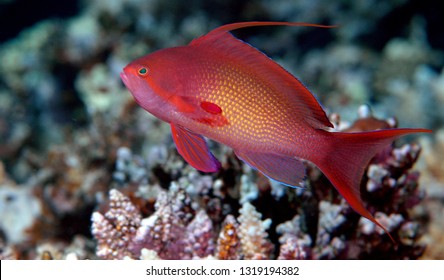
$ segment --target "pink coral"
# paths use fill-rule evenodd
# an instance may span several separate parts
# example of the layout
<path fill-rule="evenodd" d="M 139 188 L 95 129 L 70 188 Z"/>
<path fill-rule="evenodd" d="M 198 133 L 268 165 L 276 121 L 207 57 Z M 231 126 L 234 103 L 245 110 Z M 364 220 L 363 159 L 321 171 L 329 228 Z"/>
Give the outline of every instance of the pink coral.
<path fill-rule="evenodd" d="M 105 259 L 121 259 L 126 256 L 131 257 L 135 256 L 128 250 L 128 246 L 132 241 L 137 229 L 141 223 L 141 216 L 137 208 L 130 202 L 129 198 L 125 196 L 117 190 L 113 189 L 109 192 L 110 200 L 110 209 L 103 215 L 98 212 L 94 212 L 92 216 L 92 232 L 98 243 L 97 248 L 97 255 Z"/>
<path fill-rule="evenodd" d="M 156 210 L 151 216 L 142 220 L 141 226 L 137 231 L 134 241 L 130 249 L 134 255 L 140 256 L 140 250 L 144 248 L 156 251 L 161 259 L 180 259 L 189 258 L 184 252 L 186 244 L 185 241 L 186 226 L 184 222 L 181 218 L 182 214 L 179 208 L 173 202 L 166 192 L 160 192 L 155 205 Z"/>
<path fill-rule="evenodd" d="M 191 254 L 191 258 L 203 258 L 214 254 L 215 246 L 214 236 L 212 222 L 204 210 L 200 209 L 196 214 L 193 220 L 188 224 L 187 228 L 187 232 L 185 252 L 189 252 Z"/>

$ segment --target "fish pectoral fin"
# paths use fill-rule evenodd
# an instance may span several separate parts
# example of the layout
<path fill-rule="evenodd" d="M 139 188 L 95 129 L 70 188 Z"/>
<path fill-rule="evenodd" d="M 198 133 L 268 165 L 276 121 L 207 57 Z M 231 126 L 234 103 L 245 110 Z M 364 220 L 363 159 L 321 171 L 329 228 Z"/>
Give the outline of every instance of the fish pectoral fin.
<path fill-rule="evenodd" d="M 300 185 L 306 176 L 305 172 L 305 168 L 301 160 L 297 158 L 283 155 L 268 153 L 261 153 L 246 151 L 235 151 L 236 155 L 242 160 L 271 179 L 272 179 L 290 187 L 302 187 Z"/>
<path fill-rule="evenodd" d="M 212 127 L 219 127 L 224 126 L 229 124 L 228 120 L 223 114 L 222 109 L 216 104 L 211 102 L 205 101 L 200 101 L 193 97 L 186 96 L 174 95 L 169 100 L 170 103 L 175 105 L 178 111 L 182 113 L 187 117 L 201 123 L 208 125 Z"/>
<path fill-rule="evenodd" d="M 186 113 L 195 113 L 196 111 L 197 105 L 196 107 L 197 101 L 196 102 L 195 98 L 182 96 L 178 95 L 172 95 L 168 100 L 170 103 L 174 105 L 179 112 Z"/>
<path fill-rule="evenodd" d="M 205 172 L 215 172 L 219 170 L 221 166 L 220 162 L 218 161 L 210 151 L 204 138 L 200 135 L 194 133 L 180 126 L 171 123 L 171 129 L 173 138 L 177 149 L 179 153 L 190 165 L 199 170 Z"/>

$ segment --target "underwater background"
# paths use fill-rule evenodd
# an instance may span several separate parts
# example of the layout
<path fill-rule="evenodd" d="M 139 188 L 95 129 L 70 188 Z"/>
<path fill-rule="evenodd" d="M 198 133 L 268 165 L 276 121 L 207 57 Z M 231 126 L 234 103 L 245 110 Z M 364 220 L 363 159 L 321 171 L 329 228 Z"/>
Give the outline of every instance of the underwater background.
<path fill-rule="evenodd" d="M 401 0 L 337 1 L 305 0 L 246 1 L 224 0 L 207 1 L 119 0 L 64 1 L 0 0 L 0 259 L 367 259 L 444 259 L 444 33 L 444 2 L 428 0 L 416 1 Z M 302 81 L 319 100 L 338 131 L 359 131 L 392 127 L 432 128 L 433 134 L 404 137 L 377 155 L 370 164 L 362 181 L 361 192 L 369 210 L 394 236 L 396 244 L 379 228 L 353 211 L 315 166 L 307 162 L 306 189 L 294 189 L 271 182 L 241 162 L 229 148 L 211 142 L 211 147 L 223 165 L 221 171 L 213 174 L 202 173 L 187 165 L 177 153 L 168 126 L 139 107 L 120 80 L 119 73 L 129 61 L 162 48 L 183 45 L 215 28 L 228 22 L 257 21 L 292 21 L 339 25 L 333 29 L 302 27 L 256 27 L 234 31 L 235 35 L 265 53 Z"/>

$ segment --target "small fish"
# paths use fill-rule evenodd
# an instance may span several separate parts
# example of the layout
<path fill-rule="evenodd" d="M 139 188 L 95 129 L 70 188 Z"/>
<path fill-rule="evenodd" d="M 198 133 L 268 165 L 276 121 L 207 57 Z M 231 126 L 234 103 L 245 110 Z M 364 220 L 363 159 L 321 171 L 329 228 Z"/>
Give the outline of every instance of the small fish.
<path fill-rule="evenodd" d="M 216 172 L 221 166 L 208 147 L 203 136 L 231 147 L 239 158 L 268 177 L 289 186 L 299 186 L 306 176 L 302 160 L 307 160 L 315 164 L 326 176 L 355 211 L 384 229 L 391 236 L 389 232 L 366 209 L 360 196 L 360 182 L 366 167 L 374 155 L 397 138 L 407 134 L 432 131 L 425 129 L 392 129 L 355 133 L 329 132 L 332 125 L 318 101 L 300 81 L 271 59 L 250 45 L 234 37 L 229 31 L 245 27 L 274 25 L 305 26 L 328 28 L 333 27 L 306 23 L 272 22 L 240 22 L 221 26 L 194 40 L 188 45 L 159 50 L 129 63 L 123 70 L 121 78 L 140 106 L 153 115 L 170 124 L 173 138 L 179 153 L 193 167 L 204 172 Z"/>

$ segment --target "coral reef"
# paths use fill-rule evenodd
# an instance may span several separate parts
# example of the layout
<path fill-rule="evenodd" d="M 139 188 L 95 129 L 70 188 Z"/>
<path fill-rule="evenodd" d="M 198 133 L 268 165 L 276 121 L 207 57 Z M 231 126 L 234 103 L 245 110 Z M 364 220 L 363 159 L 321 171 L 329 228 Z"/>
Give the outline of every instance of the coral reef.
<path fill-rule="evenodd" d="M 426 0 L 423 6 L 412 9 L 412 1 L 403 0 L 356 2 L 294 1 L 290 0 L 216 1 L 210 5 L 205 1 L 117 0 L 113 1 L 80 1 L 74 15 L 67 18 L 43 18 L 6 41 L 0 41 L 0 198 L 0 259 L 381 259 L 443 258 L 444 162 L 444 114 L 440 107 L 444 100 L 444 43 L 441 36 L 442 17 L 435 14 L 443 8 Z M 370 163 L 362 180 L 361 192 L 367 208 L 391 232 L 396 244 L 379 228 L 353 211 L 315 166 L 307 161 L 307 177 L 302 188 L 292 189 L 270 181 L 244 164 L 227 148 L 211 142 L 209 146 L 223 165 L 219 173 L 204 174 L 187 165 L 178 154 L 171 139 L 169 127 L 138 107 L 119 79 L 119 73 L 124 65 L 135 58 L 161 48 L 186 44 L 194 38 L 221 24 L 245 20 L 288 20 L 341 25 L 337 29 L 295 28 L 254 28 L 236 31 L 236 35 L 262 50 L 304 82 L 322 103 L 337 131 L 353 132 L 395 127 L 426 127 L 434 130 L 433 135 L 405 138 L 381 152 Z M 17 3 L 12 0 L 0 2 L 0 14 Z"/>
<path fill-rule="evenodd" d="M 373 258 L 418 258 L 423 253 L 425 246 L 418 241 L 421 236 L 421 220 L 414 218 L 412 211 L 424 198 L 424 191 L 418 188 L 419 173 L 411 169 L 419 157 L 420 149 L 417 144 L 405 144 L 399 147 L 390 146 L 373 158 L 362 183 L 362 194 L 378 221 L 385 226 L 394 238 L 397 244 L 393 244 L 383 230 L 371 222 L 355 213 L 340 195 L 331 188 L 326 188 L 327 182 L 325 178 L 314 166 L 307 164 L 309 177 L 304 184 L 310 186 L 305 190 L 286 188 L 277 196 L 271 181 L 260 188 L 261 177 L 257 177 L 257 185 L 252 180 L 253 174 L 250 168 L 244 169 L 245 174 L 238 177 L 237 186 L 219 186 L 217 193 L 226 188 L 237 188 L 237 195 L 226 191 L 223 195 L 212 193 L 212 186 L 222 184 L 215 177 L 197 175 L 193 170 L 172 182 L 168 192 L 159 190 L 155 199 L 154 212 L 139 222 L 141 216 L 127 213 L 125 217 L 136 220 L 133 224 L 140 223 L 139 227 L 131 231 L 130 239 L 118 238 L 125 251 L 124 255 L 115 253 L 114 244 L 109 244 L 109 235 L 115 236 L 119 235 L 115 231 L 126 227 L 116 226 L 95 226 L 97 216 L 101 225 L 104 217 L 97 212 L 93 213 L 93 232 L 98 242 L 97 255 L 106 258 L 121 258 L 125 256 L 133 258 L 188 259 L 210 258 L 221 259 L 330 259 L 346 258 L 350 259 Z M 393 119 L 384 120 L 375 118 L 367 106 L 362 106 L 359 111 L 360 118 L 352 124 L 343 124 L 337 114 L 331 116 L 336 125 L 346 131 L 362 131 L 368 129 L 389 128 L 397 125 Z M 287 210 L 294 214 L 293 218 L 274 225 L 273 220 L 277 221 L 269 206 L 260 202 L 266 199 L 281 201 L 286 200 L 293 205 Z M 235 206 L 227 207 L 228 215 L 221 211 L 216 212 L 217 220 L 212 211 L 214 201 L 223 206 L 231 195 L 239 198 L 239 215 L 233 212 Z M 110 192 L 110 210 L 115 204 L 112 198 L 118 191 L 113 188 Z M 129 151 L 125 148 L 127 164 L 131 165 L 132 158 Z M 134 210 L 134 206 L 129 207 L 124 203 L 119 203 L 123 213 L 128 208 Z M 272 233 L 277 237 L 277 243 L 273 243 Z M 263 215 L 274 217 L 270 218 L 262 220 Z M 220 227 L 215 222 L 223 220 Z M 103 256 L 102 251 L 110 252 Z"/>
<path fill-rule="evenodd" d="M 267 238 L 266 231 L 270 225 L 271 220 L 260 221 L 260 215 L 251 204 L 245 203 L 240 210 L 238 221 L 231 215 L 227 216 L 217 237 L 212 221 L 203 209 L 197 211 L 193 210 L 189 196 L 182 190 L 175 192 L 160 192 L 156 200 L 154 213 L 143 220 L 134 204 L 125 196 L 113 188 L 110 192 L 110 209 L 103 215 L 98 212 L 92 213 L 92 232 L 97 242 L 96 255 L 104 259 L 126 259 L 130 258 L 151 259 L 200 259 L 204 258 L 235 259 L 267 259 L 273 247 Z"/>

